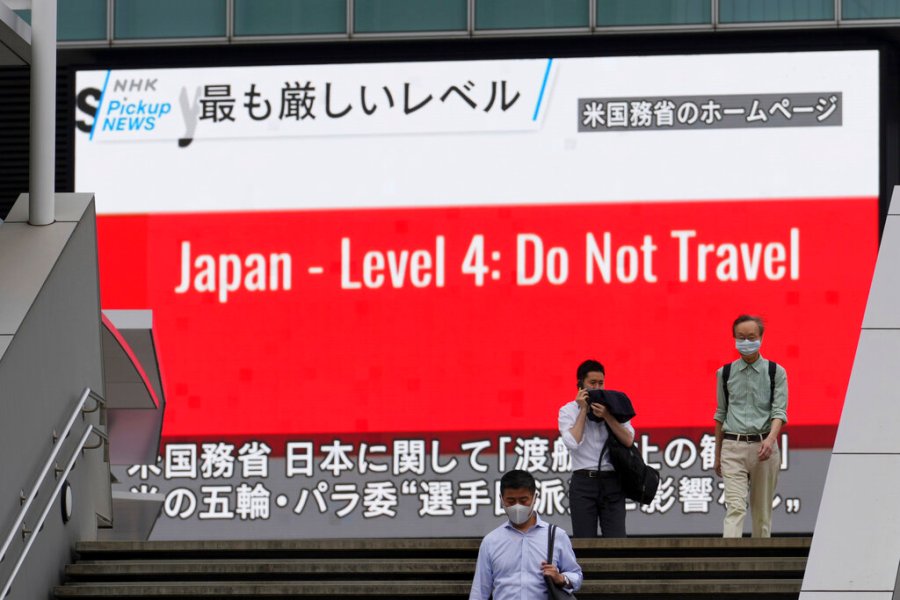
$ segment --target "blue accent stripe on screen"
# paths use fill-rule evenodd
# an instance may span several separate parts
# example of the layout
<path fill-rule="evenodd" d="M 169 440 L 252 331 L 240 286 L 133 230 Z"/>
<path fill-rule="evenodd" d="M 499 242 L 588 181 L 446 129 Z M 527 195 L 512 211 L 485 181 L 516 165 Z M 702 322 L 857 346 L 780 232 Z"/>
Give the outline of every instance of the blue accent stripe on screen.
<path fill-rule="evenodd" d="M 105 80 L 101 91 L 101 95 L 97 107 L 97 111 L 95 115 L 95 119 L 92 126 L 89 138 L 89 140 L 93 140 L 95 130 L 98 123 L 100 119 L 101 109 L 111 72 L 109 69 L 106 74 Z"/>
<path fill-rule="evenodd" d="M 553 60 L 552 58 L 549 58 L 547 64 L 544 75 L 539 94 L 532 119 L 534 121 L 536 121 L 539 113 L 545 91 L 551 68 Z"/>

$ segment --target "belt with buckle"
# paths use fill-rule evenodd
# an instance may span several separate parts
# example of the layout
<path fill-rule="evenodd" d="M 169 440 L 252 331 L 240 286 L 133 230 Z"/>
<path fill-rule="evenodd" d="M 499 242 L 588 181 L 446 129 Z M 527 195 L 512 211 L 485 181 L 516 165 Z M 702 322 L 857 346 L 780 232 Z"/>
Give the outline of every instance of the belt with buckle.
<path fill-rule="evenodd" d="M 586 469 L 580 469 L 573 471 L 574 475 L 584 476 L 589 478 L 608 477 L 615 476 L 616 474 L 614 470 L 606 471 L 602 471 Z"/>
<path fill-rule="evenodd" d="M 745 434 L 723 433 L 723 438 L 728 440 L 749 442 L 761 442 L 769 435 L 769 431 L 764 433 L 756 434 Z"/>

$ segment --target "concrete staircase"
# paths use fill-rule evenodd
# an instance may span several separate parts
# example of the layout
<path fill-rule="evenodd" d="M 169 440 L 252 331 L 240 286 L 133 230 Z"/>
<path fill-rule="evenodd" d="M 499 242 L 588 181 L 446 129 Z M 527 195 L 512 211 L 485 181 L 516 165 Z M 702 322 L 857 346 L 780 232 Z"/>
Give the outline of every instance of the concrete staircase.
<path fill-rule="evenodd" d="M 302 598 L 327 597 L 332 600 L 376 598 L 466 599 L 469 591 L 480 539 L 362 539 L 340 540 L 157 542 L 90 542 L 77 545 L 78 561 L 66 568 L 66 583 L 54 589 L 55 598 Z M 748 599 L 798 599 L 811 538 L 783 537 L 766 540 L 754 539 L 727 540 L 720 538 L 632 538 L 617 540 L 573 540 L 576 554 L 585 572 L 585 582 L 578 599 Z"/>

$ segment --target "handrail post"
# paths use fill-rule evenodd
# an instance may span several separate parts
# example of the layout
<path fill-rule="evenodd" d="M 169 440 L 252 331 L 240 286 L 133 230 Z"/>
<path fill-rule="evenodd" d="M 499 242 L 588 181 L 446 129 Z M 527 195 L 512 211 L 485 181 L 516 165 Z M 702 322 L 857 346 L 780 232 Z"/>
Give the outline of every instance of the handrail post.
<path fill-rule="evenodd" d="M 63 486 L 66 482 L 66 478 L 73 468 L 89 437 L 94 433 L 93 425 L 88 425 L 76 447 L 75 451 L 62 471 L 62 476 L 57 482 L 43 510 L 32 528 L 28 529 L 23 523 L 22 528 L 22 535 L 25 545 L 0 593 L 0 600 L 4 599 L 9 592 L 14 580 L 23 564 L 38 534 L 41 530 L 47 517 Z"/>
<path fill-rule="evenodd" d="M 32 503 L 35 499 L 51 467 L 56 461 L 63 444 L 54 442 L 50 456 L 45 463 L 30 493 L 26 495 L 24 489 L 20 494 L 20 502 L 22 506 L 16 520 L 0 548 L 0 563 L 6 558 L 6 554 L 19 528 L 23 525 L 25 517 Z M 103 403 L 102 399 L 89 388 L 86 388 L 82 394 L 65 427 L 60 437 L 64 439 L 69 435 L 77 418 L 82 412 L 87 399 L 93 396 L 98 405 Z M 89 425 L 87 431 L 94 431 L 93 427 Z M 83 441 L 78 452 L 84 447 Z M 0 600 L 4 597 L 0 595 Z"/>

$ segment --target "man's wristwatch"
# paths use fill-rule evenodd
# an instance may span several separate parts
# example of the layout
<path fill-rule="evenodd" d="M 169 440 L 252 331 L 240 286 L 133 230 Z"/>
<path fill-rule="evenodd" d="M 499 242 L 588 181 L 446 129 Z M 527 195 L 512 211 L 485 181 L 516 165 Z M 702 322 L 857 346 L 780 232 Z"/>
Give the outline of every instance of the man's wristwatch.
<path fill-rule="evenodd" d="M 564 583 L 563 587 L 566 588 L 570 588 L 572 587 L 570 582 L 567 576 L 565 575 L 563 575 L 564 579 Z"/>

